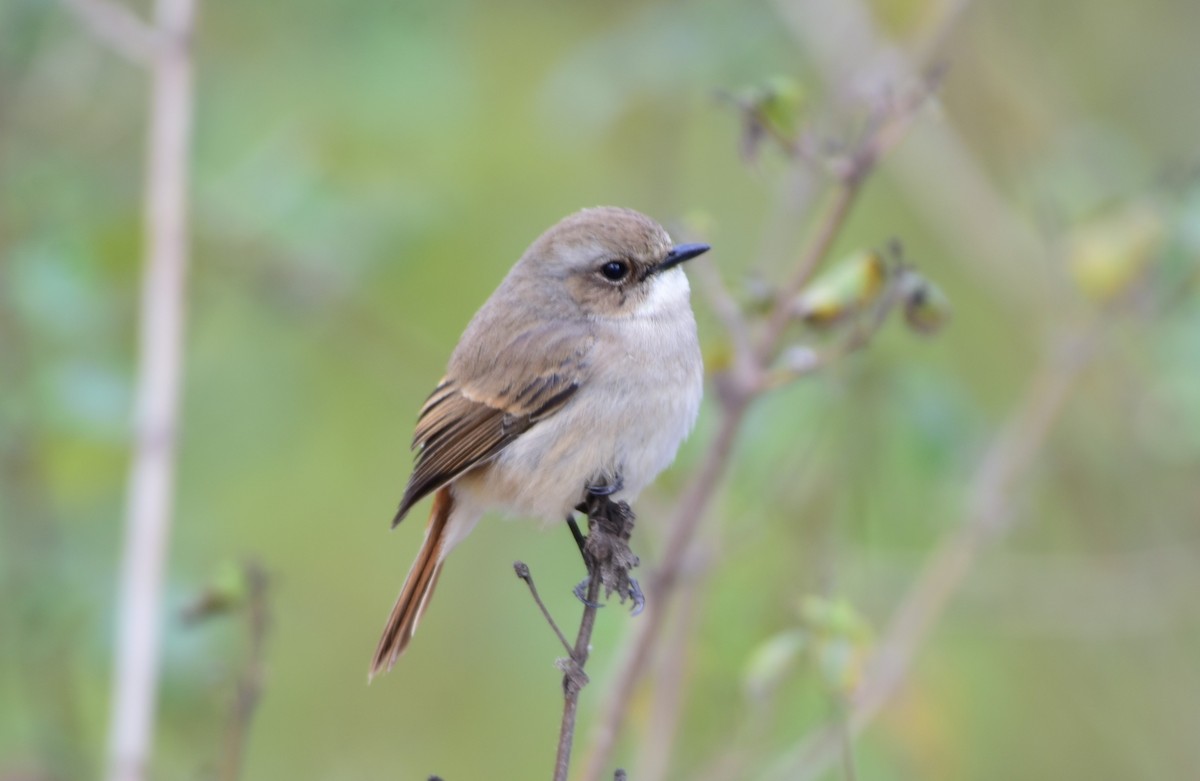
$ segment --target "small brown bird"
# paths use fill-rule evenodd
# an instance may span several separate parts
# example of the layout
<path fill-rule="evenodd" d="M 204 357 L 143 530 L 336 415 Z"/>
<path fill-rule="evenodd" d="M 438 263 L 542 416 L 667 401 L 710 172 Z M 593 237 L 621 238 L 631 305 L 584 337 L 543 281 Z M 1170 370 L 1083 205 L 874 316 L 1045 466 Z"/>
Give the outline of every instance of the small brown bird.
<path fill-rule="evenodd" d="M 423 543 L 390 616 L 371 663 L 370 676 L 391 668 L 411 639 L 439 577 L 444 559 L 488 510 L 561 522 L 570 516 L 590 486 L 612 486 L 614 499 L 632 501 L 671 461 L 694 425 L 702 395 L 702 363 L 687 281 L 680 264 L 710 249 L 704 244 L 674 245 L 661 225 L 634 210 L 612 207 L 587 209 L 563 219 L 534 242 L 471 321 L 451 357 L 447 372 L 421 409 L 413 439 L 417 461 L 392 526 L 400 522 L 418 500 L 435 495 Z"/>

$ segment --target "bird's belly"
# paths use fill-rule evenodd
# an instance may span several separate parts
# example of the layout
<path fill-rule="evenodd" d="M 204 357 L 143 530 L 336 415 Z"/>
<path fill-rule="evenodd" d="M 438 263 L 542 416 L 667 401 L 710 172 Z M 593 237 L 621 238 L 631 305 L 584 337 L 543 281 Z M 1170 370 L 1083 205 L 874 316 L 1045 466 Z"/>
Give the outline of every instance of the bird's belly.
<path fill-rule="evenodd" d="M 501 509 L 515 515 L 560 521 L 583 499 L 585 486 L 621 482 L 615 498 L 632 501 L 673 459 L 695 422 L 702 393 L 702 377 L 698 368 L 652 386 L 630 382 L 627 378 L 582 388 L 560 412 L 530 428 L 502 452 L 492 463 L 472 474 L 459 487 L 470 492 L 472 500 L 485 507 Z"/>

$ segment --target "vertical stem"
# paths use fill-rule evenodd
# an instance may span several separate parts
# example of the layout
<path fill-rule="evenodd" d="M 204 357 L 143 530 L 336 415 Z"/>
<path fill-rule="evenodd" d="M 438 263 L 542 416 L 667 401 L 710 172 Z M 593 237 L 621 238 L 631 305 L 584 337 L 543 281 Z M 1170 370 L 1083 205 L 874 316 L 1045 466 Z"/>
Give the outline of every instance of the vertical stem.
<path fill-rule="evenodd" d="M 164 40 L 153 61 L 146 181 L 145 226 L 145 255 L 139 315 L 140 328 L 133 453 L 128 486 L 126 524 L 122 564 L 107 777 L 111 781 L 139 781 L 146 777 L 153 732 L 159 667 L 160 607 L 173 496 L 178 423 L 187 249 L 186 200 L 192 104 L 192 74 L 190 47 L 195 0 L 156 0 L 155 23 Z"/>
<path fill-rule="evenodd" d="M 580 691 L 587 680 L 583 670 L 589 655 L 590 642 L 596 616 L 601 584 L 601 572 L 599 566 L 592 565 L 591 569 L 586 601 L 578 635 L 563 681 L 564 695 L 564 707 L 555 768 L 554 781 L 567 781 Z"/>

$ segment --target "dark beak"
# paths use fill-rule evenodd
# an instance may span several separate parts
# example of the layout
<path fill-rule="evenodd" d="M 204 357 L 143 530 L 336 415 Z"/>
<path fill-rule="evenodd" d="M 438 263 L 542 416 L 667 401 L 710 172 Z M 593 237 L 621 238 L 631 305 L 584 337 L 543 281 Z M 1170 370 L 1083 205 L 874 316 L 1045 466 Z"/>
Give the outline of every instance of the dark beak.
<path fill-rule="evenodd" d="M 702 243 L 679 244 L 671 249 L 664 260 L 655 268 L 655 272 L 659 272 L 664 271 L 707 252 L 712 248 L 708 245 Z"/>

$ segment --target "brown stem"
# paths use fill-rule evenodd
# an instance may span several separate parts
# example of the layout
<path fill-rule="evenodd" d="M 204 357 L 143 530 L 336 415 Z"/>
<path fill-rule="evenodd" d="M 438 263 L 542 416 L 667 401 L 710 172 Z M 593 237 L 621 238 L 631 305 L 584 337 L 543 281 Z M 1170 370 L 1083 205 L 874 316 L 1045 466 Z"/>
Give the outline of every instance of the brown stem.
<path fill-rule="evenodd" d="M 580 692 L 588 680 L 584 670 L 589 654 L 589 649 L 597 611 L 601 585 L 601 569 L 597 566 L 591 566 L 586 598 L 579 630 L 571 657 L 563 661 L 564 675 L 563 681 L 564 705 L 555 768 L 554 781 L 567 781 Z"/>
<path fill-rule="evenodd" d="M 572 647 L 558 626 L 541 598 L 534 582 L 528 566 L 524 562 L 518 561 L 513 563 L 517 577 L 526 583 L 534 600 L 540 611 L 568 654 L 574 653 Z"/>

